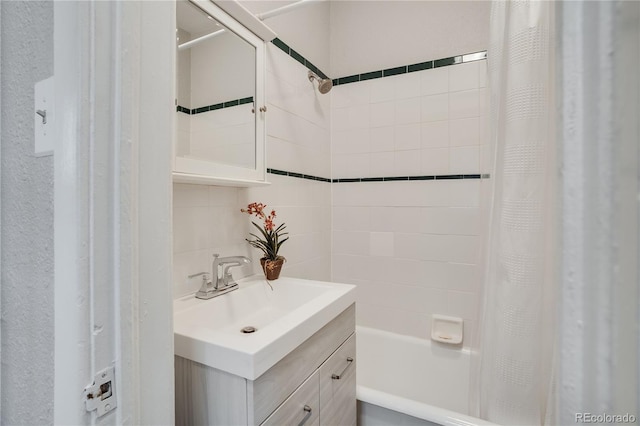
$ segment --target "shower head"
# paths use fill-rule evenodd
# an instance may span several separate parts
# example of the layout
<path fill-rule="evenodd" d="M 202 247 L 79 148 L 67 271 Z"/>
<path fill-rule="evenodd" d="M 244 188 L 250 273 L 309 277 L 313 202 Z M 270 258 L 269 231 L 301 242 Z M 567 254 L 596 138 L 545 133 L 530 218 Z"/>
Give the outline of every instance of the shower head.
<path fill-rule="evenodd" d="M 329 92 L 331 89 L 333 85 L 331 79 L 322 79 L 312 71 L 310 69 L 308 72 L 308 77 L 310 82 L 313 82 L 314 79 L 318 81 L 318 89 L 321 94 L 325 94 Z"/>

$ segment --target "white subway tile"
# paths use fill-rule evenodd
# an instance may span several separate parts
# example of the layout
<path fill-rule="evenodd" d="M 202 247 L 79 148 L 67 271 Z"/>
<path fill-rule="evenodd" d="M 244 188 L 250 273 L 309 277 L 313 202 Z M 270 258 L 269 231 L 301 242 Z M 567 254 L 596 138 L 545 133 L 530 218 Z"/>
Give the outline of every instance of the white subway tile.
<path fill-rule="evenodd" d="M 396 207 L 392 209 L 392 216 L 388 219 L 392 224 L 393 231 L 399 233 L 420 233 L 420 224 L 422 220 L 422 209 L 419 207 Z"/>
<path fill-rule="evenodd" d="M 480 199 L 480 179 L 466 179 L 462 180 L 453 180 L 442 183 L 444 189 L 445 187 L 449 196 L 448 201 L 448 205 L 451 207 L 478 207 Z"/>
<path fill-rule="evenodd" d="M 349 111 L 351 107 L 346 107 L 344 108 L 336 108 L 332 109 L 331 114 L 331 123 L 333 131 L 342 131 L 350 129 L 349 115 Z M 269 118 L 269 122 L 268 129 L 272 129 L 272 125 L 271 122 L 273 119 L 270 113 Z"/>
<path fill-rule="evenodd" d="M 368 206 L 370 202 L 370 189 L 368 188 L 369 184 L 355 183 L 340 183 L 333 185 L 332 189 L 333 193 L 333 205 L 338 206 Z"/>
<path fill-rule="evenodd" d="M 370 107 L 367 103 L 367 105 L 359 105 L 353 106 L 348 108 L 348 118 L 349 122 L 348 127 L 350 129 L 361 129 L 370 127 Z"/>
<path fill-rule="evenodd" d="M 441 94 L 422 97 L 422 109 L 421 113 L 423 122 L 429 122 L 443 120 L 447 120 L 449 117 L 449 94 Z"/>
<path fill-rule="evenodd" d="M 193 251 L 210 247 L 212 243 L 211 238 L 212 228 L 215 218 L 212 217 L 210 208 L 206 207 L 173 207 L 173 249 L 174 253 Z"/>
<path fill-rule="evenodd" d="M 419 73 L 421 76 L 421 95 L 429 95 L 445 93 L 449 92 L 449 74 L 446 66 L 441 68 L 439 68 L 422 71 Z"/>
<path fill-rule="evenodd" d="M 221 187 L 211 186 L 209 187 L 210 206 L 236 206 L 238 203 L 238 197 L 239 189 L 232 187 Z"/>
<path fill-rule="evenodd" d="M 395 150 L 406 150 L 421 149 L 421 125 L 416 123 L 417 124 L 399 125 L 395 126 Z"/>
<path fill-rule="evenodd" d="M 343 231 L 333 231 L 333 248 L 336 254 L 343 254 L 364 256 L 369 254 L 369 233 L 365 232 Z"/>
<path fill-rule="evenodd" d="M 405 206 L 419 206 L 421 193 L 420 189 L 422 186 L 423 182 L 419 181 L 394 181 L 392 182 L 385 182 L 385 187 L 387 190 L 387 199 L 391 201 L 392 205 L 400 207 Z"/>
<path fill-rule="evenodd" d="M 370 130 L 370 148 L 371 152 L 394 151 L 395 131 L 395 126 L 387 126 L 385 127 L 372 127 Z"/>
<path fill-rule="evenodd" d="M 416 150 L 396 151 L 394 157 L 394 176 L 415 176 L 421 174 L 421 150 Z"/>
<path fill-rule="evenodd" d="M 448 206 L 451 199 L 449 192 L 449 188 L 446 181 L 439 180 L 435 181 L 424 181 L 419 192 L 417 194 L 417 201 L 416 205 L 423 206 L 434 206 L 438 207 L 443 206 Z"/>
<path fill-rule="evenodd" d="M 450 148 L 450 171 L 454 174 L 477 174 L 480 170 L 480 157 L 479 146 L 465 146 L 463 147 L 454 147 Z"/>
<path fill-rule="evenodd" d="M 415 123 L 419 123 L 421 120 L 421 101 L 419 97 L 404 99 L 396 101 L 395 112 L 395 124 L 398 125 Z"/>
<path fill-rule="evenodd" d="M 481 120 L 477 117 L 473 117 L 473 118 L 450 120 L 449 124 L 450 146 L 460 146 L 479 145 L 480 141 L 480 128 L 479 121 Z"/>
<path fill-rule="evenodd" d="M 396 208 L 392 207 L 385 207 L 378 206 L 369 208 L 370 220 L 370 231 L 386 232 L 394 231 L 394 212 Z M 380 200 L 379 205 L 383 205 L 386 200 Z"/>
<path fill-rule="evenodd" d="M 423 220 L 417 225 L 418 232 L 434 234 L 471 235 L 479 235 L 480 229 L 480 210 L 476 208 L 429 207 L 425 207 L 420 210 L 420 216 Z"/>
<path fill-rule="evenodd" d="M 447 289 L 452 290 L 471 292 L 475 292 L 479 296 L 479 291 L 483 277 L 478 266 L 473 264 L 451 263 L 447 263 L 448 271 L 448 278 Z"/>
<path fill-rule="evenodd" d="M 333 209 L 333 230 L 370 231 L 371 230 L 370 209 L 366 207 L 335 206 Z"/>
<path fill-rule="evenodd" d="M 449 281 L 449 267 L 447 262 L 425 261 L 421 261 L 422 273 L 422 282 L 419 284 L 425 287 L 447 289 Z"/>
<path fill-rule="evenodd" d="M 375 152 L 370 154 L 370 170 L 369 177 L 380 177 L 391 176 L 394 172 L 395 168 L 394 159 L 394 152 Z"/>
<path fill-rule="evenodd" d="M 421 173 L 425 175 L 434 175 L 449 174 L 449 148 L 428 148 L 421 150 Z"/>
<path fill-rule="evenodd" d="M 173 207 L 195 207 L 200 206 L 200 207 L 209 205 L 208 187 L 202 185 L 180 184 L 173 183 Z"/>
<path fill-rule="evenodd" d="M 394 238 L 393 233 L 389 232 L 370 232 L 369 235 L 370 239 L 369 240 L 369 256 L 386 257 L 394 257 Z"/>
<path fill-rule="evenodd" d="M 368 176 L 369 172 L 369 168 L 370 154 L 351 154 L 333 155 L 334 165 L 333 169 L 334 177 L 339 178 L 341 177 L 348 178 Z"/>
<path fill-rule="evenodd" d="M 370 151 L 370 131 L 367 127 L 366 129 L 357 129 L 334 132 L 332 141 L 334 154 L 366 153 Z"/>
<path fill-rule="evenodd" d="M 480 116 L 489 117 L 490 95 L 488 88 L 479 88 L 479 112 Z"/>
<path fill-rule="evenodd" d="M 370 101 L 370 90 L 368 82 L 360 82 L 356 84 L 340 85 L 333 88 L 331 92 L 331 98 L 332 108 L 337 108 L 348 107 L 358 105 L 367 105 Z"/>
<path fill-rule="evenodd" d="M 449 119 L 470 118 L 479 116 L 479 89 L 467 90 L 469 91 L 454 92 L 449 94 Z"/>
<path fill-rule="evenodd" d="M 347 282 L 350 278 L 350 274 L 352 262 L 352 256 L 348 255 L 336 254 L 334 249 L 332 250 L 331 263 L 332 275 L 331 279 L 336 282 Z"/>
<path fill-rule="evenodd" d="M 478 61 L 479 65 L 479 87 L 484 88 L 482 87 L 487 87 L 488 71 L 487 66 L 488 68 L 488 63 L 486 60 Z"/>
<path fill-rule="evenodd" d="M 394 83 L 394 94 L 396 100 L 417 97 L 421 96 L 420 86 L 421 88 L 421 76 L 415 72 L 413 73 L 403 74 L 391 77 L 389 77 Z"/>
<path fill-rule="evenodd" d="M 449 122 L 446 120 L 440 121 L 423 123 L 421 126 L 421 148 L 434 148 L 449 147 Z"/>
<path fill-rule="evenodd" d="M 392 79 L 388 78 L 377 78 L 379 79 L 370 80 L 370 99 L 371 103 L 374 103 L 390 101 L 395 99 L 395 83 Z"/>
<path fill-rule="evenodd" d="M 465 319 L 474 320 L 477 318 L 478 298 L 474 293 L 451 291 L 447 291 L 447 305 L 448 315 Z"/>
<path fill-rule="evenodd" d="M 399 258 L 405 259 L 422 260 L 423 258 L 421 243 L 422 243 L 422 238 L 420 234 L 414 233 L 395 233 L 394 247 L 395 249 L 395 256 Z"/>
<path fill-rule="evenodd" d="M 375 103 L 371 104 L 370 109 L 370 119 L 371 127 L 378 127 L 391 126 L 395 124 L 395 101 L 385 102 Z"/>
<path fill-rule="evenodd" d="M 477 263 L 479 254 L 479 237 L 475 236 L 441 235 L 425 234 L 421 237 L 425 248 L 423 252 L 423 260 L 441 261 L 461 263 Z"/>
<path fill-rule="evenodd" d="M 475 89 L 479 87 L 479 62 L 468 62 L 470 63 L 465 63 L 447 67 L 449 71 L 449 88 L 450 92 L 454 92 L 459 91 Z"/>
<path fill-rule="evenodd" d="M 385 281 L 405 285 L 418 286 L 422 283 L 424 274 L 423 273 L 422 262 L 417 260 L 407 259 L 395 258 L 389 260 L 388 268 L 385 271 Z"/>

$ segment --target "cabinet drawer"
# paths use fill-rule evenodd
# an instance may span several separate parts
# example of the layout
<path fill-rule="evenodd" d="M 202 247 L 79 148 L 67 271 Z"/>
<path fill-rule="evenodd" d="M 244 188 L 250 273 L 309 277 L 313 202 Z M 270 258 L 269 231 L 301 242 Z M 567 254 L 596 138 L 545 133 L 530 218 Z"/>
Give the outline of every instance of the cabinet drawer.
<path fill-rule="evenodd" d="M 320 420 L 322 425 L 331 426 L 338 425 L 343 426 L 356 425 L 356 343 L 354 334 L 336 350 L 319 369 L 320 391 Z"/>
<path fill-rule="evenodd" d="M 294 392 L 299 385 L 325 362 L 335 350 L 353 334 L 355 329 L 355 306 L 351 305 L 330 322 L 277 363 L 261 376 L 254 381 L 248 381 L 248 390 L 249 422 L 253 424 L 259 424 L 267 418 L 286 398 Z"/>
<path fill-rule="evenodd" d="M 262 426 L 319 426 L 319 392 L 318 371 L 316 371 L 274 412 L 262 423 Z"/>

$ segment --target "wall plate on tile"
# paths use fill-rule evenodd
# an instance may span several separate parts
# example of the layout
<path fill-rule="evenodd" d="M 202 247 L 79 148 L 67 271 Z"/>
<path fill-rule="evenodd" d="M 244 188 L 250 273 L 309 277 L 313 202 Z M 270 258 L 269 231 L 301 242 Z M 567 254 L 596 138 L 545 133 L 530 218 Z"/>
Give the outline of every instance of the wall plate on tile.
<path fill-rule="evenodd" d="M 55 126 L 54 125 L 54 76 L 36 83 L 34 88 L 35 94 L 34 98 L 35 102 L 34 113 L 35 145 L 35 154 L 37 157 L 53 155 Z"/>

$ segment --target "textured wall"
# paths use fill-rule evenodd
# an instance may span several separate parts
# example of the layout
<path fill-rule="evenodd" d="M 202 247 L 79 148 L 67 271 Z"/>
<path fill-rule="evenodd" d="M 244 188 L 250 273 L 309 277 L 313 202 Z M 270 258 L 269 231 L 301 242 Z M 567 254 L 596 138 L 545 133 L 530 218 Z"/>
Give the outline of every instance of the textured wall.
<path fill-rule="evenodd" d="M 53 395 L 45 390 L 53 383 L 54 314 L 53 299 L 53 157 L 36 158 L 34 154 L 33 87 L 35 82 L 51 76 L 53 72 L 53 2 L 0 2 L 1 12 L 1 131 L 1 234 L 2 335 L 1 385 L 2 407 L 0 424 L 51 424 L 53 420 Z"/>

